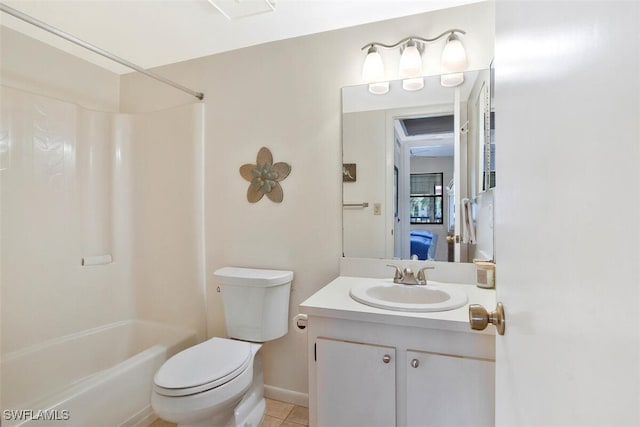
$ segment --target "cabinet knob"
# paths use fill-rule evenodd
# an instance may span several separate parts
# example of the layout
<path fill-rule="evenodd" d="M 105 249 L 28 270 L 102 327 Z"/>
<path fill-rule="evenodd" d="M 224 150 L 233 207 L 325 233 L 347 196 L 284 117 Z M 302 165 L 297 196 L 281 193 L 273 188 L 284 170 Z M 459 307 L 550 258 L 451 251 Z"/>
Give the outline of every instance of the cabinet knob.
<path fill-rule="evenodd" d="M 391 359 L 391 356 L 387 354 L 385 354 L 382 359 L 385 364 L 386 364 L 390 363 Z"/>
<path fill-rule="evenodd" d="M 416 368 L 420 367 L 419 366 L 419 360 L 417 359 L 412 359 L 410 363 L 411 367 Z"/>
<path fill-rule="evenodd" d="M 483 330 L 490 324 L 494 324 L 499 335 L 504 335 L 505 329 L 505 318 L 503 304 L 499 302 L 497 304 L 496 310 L 490 313 L 481 305 L 473 304 L 469 305 L 469 320 L 471 328 L 475 330 Z"/>

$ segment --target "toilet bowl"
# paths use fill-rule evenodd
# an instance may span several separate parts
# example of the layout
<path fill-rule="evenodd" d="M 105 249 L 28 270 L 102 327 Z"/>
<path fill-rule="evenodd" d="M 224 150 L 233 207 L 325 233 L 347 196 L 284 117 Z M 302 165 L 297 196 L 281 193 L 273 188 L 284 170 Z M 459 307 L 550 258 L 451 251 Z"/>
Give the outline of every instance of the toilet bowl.
<path fill-rule="evenodd" d="M 157 415 L 180 426 L 218 426 L 222 427 L 259 425 L 264 407 L 262 379 L 261 344 L 250 343 L 222 338 L 213 338 L 173 356 L 160 369 L 155 376 L 152 398 L 152 406 Z M 260 412 L 250 419 L 252 412 Z"/>
<path fill-rule="evenodd" d="M 175 423 L 180 427 L 259 427 L 265 408 L 262 363 L 261 343 L 281 337 L 288 332 L 288 308 L 290 287 L 293 273 L 289 271 L 253 269 L 226 267 L 215 272 L 222 290 L 227 328 L 230 338 L 212 338 L 175 355 L 165 362 L 155 375 L 151 401 L 153 409 L 160 418 Z"/>

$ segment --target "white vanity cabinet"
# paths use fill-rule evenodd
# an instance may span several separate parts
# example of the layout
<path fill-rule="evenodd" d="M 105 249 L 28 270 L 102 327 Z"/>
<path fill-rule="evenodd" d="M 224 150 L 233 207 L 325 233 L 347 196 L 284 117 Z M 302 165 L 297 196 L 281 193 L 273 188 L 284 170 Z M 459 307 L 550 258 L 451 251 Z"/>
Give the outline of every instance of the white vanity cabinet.
<path fill-rule="evenodd" d="M 494 426 L 494 361 L 415 351 L 407 351 L 406 400 L 407 426 Z"/>
<path fill-rule="evenodd" d="M 404 426 L 494 426 L 494 379 L 495 351 L 494 336 L 492 330 L 480 332 L 469 330 L 467 307 L 440 313 L 402 313 L 365 306 L 350 299 L 348 293 L 339 278 L 300 305 L 301 312 L 307 314 L 309 393 L 309 419 L 311 427 Z M 491 294 L 474 294 L 478 289 L 472 286 L 470 302 L 492 305 Z"/>
<path fill-rule="evenodd" d="M 383 427 L 395 424 L 396 413 L 395 388 L 396 381 L 395 356 L 395 348 L 317 338 L 316 343 L 316 354 L 317 390 L 316 401 L 318 409 L 317 425 L 328 426 L 358 426 Z"/>

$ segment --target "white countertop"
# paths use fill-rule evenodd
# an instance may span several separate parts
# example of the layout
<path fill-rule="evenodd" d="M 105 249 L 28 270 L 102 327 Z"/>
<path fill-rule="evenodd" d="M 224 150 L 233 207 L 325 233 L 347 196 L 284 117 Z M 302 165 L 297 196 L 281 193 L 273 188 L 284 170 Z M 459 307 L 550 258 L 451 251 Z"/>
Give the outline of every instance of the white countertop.
<path fill-rule="evenodd" d="M 467 304 L 459 308 L 453 310 L 437 312 L 409 312 L 395 311 L 377 308 L 360 303 L 352 299 L 349 294 L 350 287 L 368 280 L 379 282 L 384 281 L 392 283 L 392 279 L 381 279 L 345 276 L 341 275 L 300 304 L 300 312 L 312 316 L 329 317 L 350 320 L 382 323 L 386 324 L 458 331 L 495 335 L 495 328 L 488 328 L 483 331 L 474 331 L 470 328 L 468 318 L 468 304 L 480 304 L 490 311 L 494 309 L 496 305 L 495 289 L 480 289 L 476 285 L 436 282 L 439 286 L 459 289 L 465 292 L 468 298 Z"/>

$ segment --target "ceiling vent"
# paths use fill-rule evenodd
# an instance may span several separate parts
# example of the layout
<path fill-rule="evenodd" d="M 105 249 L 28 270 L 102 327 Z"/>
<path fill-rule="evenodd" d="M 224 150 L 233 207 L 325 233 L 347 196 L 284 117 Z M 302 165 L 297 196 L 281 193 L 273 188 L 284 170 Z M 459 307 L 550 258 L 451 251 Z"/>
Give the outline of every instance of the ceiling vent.
<path fill-rule="evenodd" d="M 275 0 L 207 0 L 229 20 L 233 20 L 255 15 L 275 11 Z"/>

